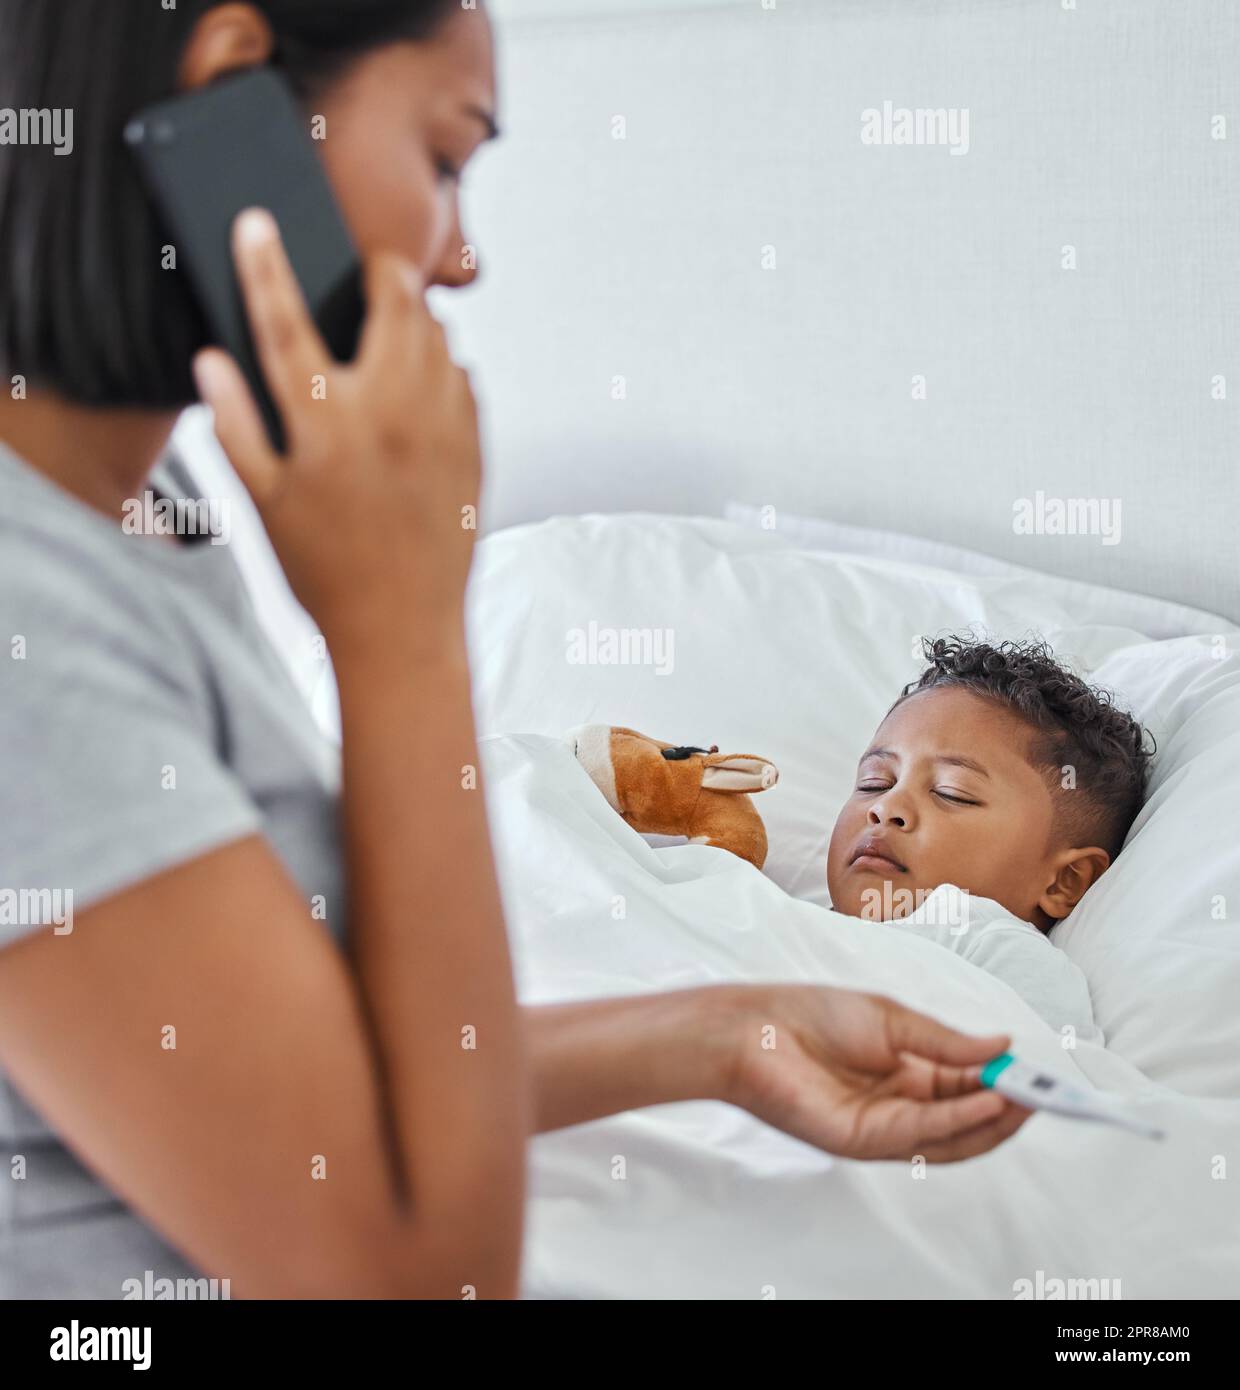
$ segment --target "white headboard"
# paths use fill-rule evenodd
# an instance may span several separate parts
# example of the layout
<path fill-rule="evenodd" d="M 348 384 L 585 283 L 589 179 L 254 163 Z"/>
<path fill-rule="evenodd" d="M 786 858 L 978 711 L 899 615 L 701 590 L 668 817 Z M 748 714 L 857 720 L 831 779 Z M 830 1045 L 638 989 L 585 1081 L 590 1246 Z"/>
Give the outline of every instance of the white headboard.
<path fill-rule="evenodd" d="M 1042 569 L 1162 596 L 1240 618 L 1240 87 L 1240 4 L 1226 0 L 752 0 L 611 5 L 580 0 L 495 0 L 504 138 L 465 178 L 466 233 L 479 244 L 483 276 L 471 291 L 435 299 L 482 399 L 489 477 L 484 520 L 489 528 L 567 511 L 632 509 L 719 513 L 729 498 L 946 540 Z M 895 136 L 902 109 L 955 112 L 956 125 L 922 129 L 969 145 L 865 143 L 862 112 L 880 112 L 869 134 Z M 1066 523 L 1095 524 L 1095 534 L 1054 534 L 1057 502 L 1079 501 Z M 1020 509 L 1043 533 L 1014 530 Z"/>

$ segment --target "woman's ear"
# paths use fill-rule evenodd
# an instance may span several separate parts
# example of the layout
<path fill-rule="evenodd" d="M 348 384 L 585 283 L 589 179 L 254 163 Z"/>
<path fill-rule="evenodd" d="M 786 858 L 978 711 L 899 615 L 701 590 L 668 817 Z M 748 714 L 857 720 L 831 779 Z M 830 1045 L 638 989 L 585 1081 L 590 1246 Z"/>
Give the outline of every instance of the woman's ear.
<path fill-rule="evenodd" d="M 1063 851 L 1053 881 L 1036 904 L 1051 917 L 1057 921 L 1067 917 L 1089 888 L 1110 865 L 1110 857 L 1107 851 L 1099 847 Z"/>
<path fill-rule="evenodd" d="M 267 64 L 274 50 L 274 35 L 267 17 L 252 4 L 235 2 L 215 6 L 204 13 L 195 25 L 182 53 L 178 73 L 179 85 L 184 91 L 206 86 L 215 79 L 228 73 Z"/>

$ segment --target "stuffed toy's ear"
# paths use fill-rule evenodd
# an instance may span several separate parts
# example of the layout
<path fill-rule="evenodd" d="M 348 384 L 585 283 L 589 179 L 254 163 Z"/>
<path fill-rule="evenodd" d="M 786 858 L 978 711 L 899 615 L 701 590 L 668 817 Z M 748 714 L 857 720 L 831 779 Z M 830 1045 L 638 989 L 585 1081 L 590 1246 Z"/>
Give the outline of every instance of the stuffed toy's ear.
<path fill-rule="evenodd" d="M 756 793 L 774 786 L 778 780 L 778 772 L 773 763 L 754 755 L 718 755 L 707 757 L 701 784 L 704 788 L 719 792 Z"/>

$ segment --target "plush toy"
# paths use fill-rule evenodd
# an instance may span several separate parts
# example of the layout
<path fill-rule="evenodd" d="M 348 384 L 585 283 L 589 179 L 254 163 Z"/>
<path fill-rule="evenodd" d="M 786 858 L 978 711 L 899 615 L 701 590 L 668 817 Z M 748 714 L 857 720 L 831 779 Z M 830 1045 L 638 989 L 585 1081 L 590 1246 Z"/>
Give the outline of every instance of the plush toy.
<path fill-rule="evenodd" d="M 709 749 L 663 743 L 629 728 L 603 725 L 582 725 L 565 735 L 577 758 L 613 808 L 638 832 L 673 836 L 686 835 L 692 843 L 704 843 L 726 849 L 761 868 L 768 850 L 764 824 L 748 794 L 763 791 L 778 781 L 778 770 L 766 759 L 752 755 L 720 754 L 715 744 Z"/>

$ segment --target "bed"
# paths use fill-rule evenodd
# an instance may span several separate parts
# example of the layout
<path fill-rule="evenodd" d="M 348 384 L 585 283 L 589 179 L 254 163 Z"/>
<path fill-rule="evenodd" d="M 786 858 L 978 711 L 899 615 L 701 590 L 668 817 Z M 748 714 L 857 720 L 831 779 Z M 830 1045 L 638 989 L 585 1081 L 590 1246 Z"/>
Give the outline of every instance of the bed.
<path fill-rule="evenodd" d="M 534 1297 L 1013 1297 L 1039 1280 L 1109 1280 L 1122 1298 L 1231 1296 L 1240 1290 L 1240 1204 L 1224 1175 L 1240 1140 L 1240 944 L 1234 928 L 1240 869 L 1240 631 L 1217 616 L 1036 574 L 975 575 L 884 556 L 815 548 L 734 520 L 598 513 L 516 527 L 488 539 L 478 560 L 471 613 L 483 763 L 522 998 L 533 1003 L 736 980 L 839 984 L 882 992 L 969 1031 L 1011 1031 L 1017 1056 L 1128 1097 L 1169 1133 L 1163 1144 L 1043 1114 L 990 1156 L 934 1169 L 835 1160 L 712 1102 L 661 1107 L 538 1138 L 534 1146 L 527 1292 Z M 850 792 L 856 758 L 899 687 L 919 670 L 909 638 L 969 627 L 1005 634 L 1032 629 L 1138 712 L 1161 746 L 1148 799 L 1123 852 L 1052 938 L 1084 970 L 1106 1046 L 1068 1046 L 1006 985 L 932 943 L 827 911 L 825 849 L 836 810 Z M 762 871 L 718 848 L 646 840 L 617 817 L 561 738 L 581 721 L 625 724 L 673 741 L 759 751 L 781 768 L 780 782 L 760 798 L 772 850 Z M 618 630 L 663 627 L 675 634 L 673 662 L 620 666 L 569 661 L 566 635 L 592 621 Z"/>
<path fill-rule="evenodd" d="M 1240 14 L 1225 0 L 1176 9 L 1148 0 L 900 0 L 628 5 L 496 0 L 505 142 L 485 154 L 464 195 L 485 272 L 477 288 L 435 302 L 476 382 L 488 441 L 484 531 L 470 588 L 470 634 L 483 771 L 522 999 L 532 1003 L 736 980 L 790 980 L 877 989 L 967 1030 L 1012 1032 L 1017 1052 L 1059 1073 L 1124 1095 L 1168 1131 L 1162 1144 L 1041 1114 L 992 1155 L 933 1168 L 834 1160 L 717 1103 L 657 1107 L 538 1138 L 532 1146 L 527 1297 L 1045 1298 L 1049 1280 L 1076 1281 L 1067 1297 L 1204 1298 L 1240 1296 L 1240 832 L 1240 473 L 1234 396 L 1240 375 L 1240 200 L 1233 125 Z M 1149 798 L 1120 857 L 1052 938 L 1084 970 L 1106 1046 L 1067 1047 L 1007 986 L 928 942 L 835 916 L 826 906 L 825 843 L 864 740 L 917 665 L 914 639 L 972 626 L 1004 637 L 1037 633 L 1151 726 L 1159 746 Z M 780 766 L 780 782 L 760 800 L 772 850 L 763 872 L 720 850 L 639 837 L 612 812 L 561 739 L 581 722 L 620 723 L 669 740 L 758 751 Z M 336 729 L 332 682 L 241 498 L 234 540 L 264 619 L 329 732 Z M 886 104 L 969 113 L 969 150 L 863 142 L 863 113 Z M 568 660 L 567 634 L 590 627 L 672 633 L 667 667 Z M 177 439 L 208 491 L 236 492 L 198 416 L 186 417 Z"/>

